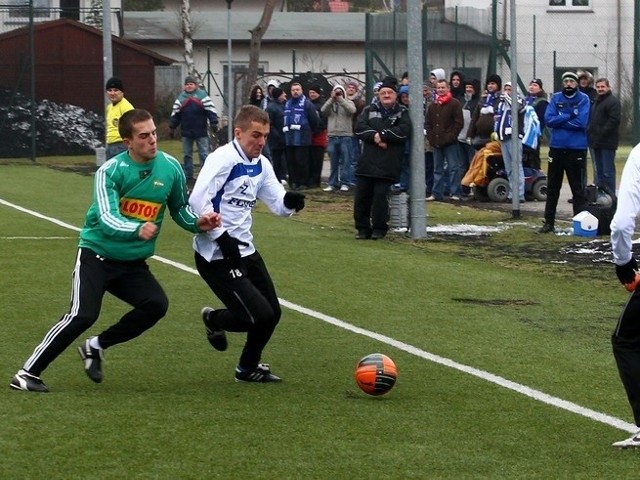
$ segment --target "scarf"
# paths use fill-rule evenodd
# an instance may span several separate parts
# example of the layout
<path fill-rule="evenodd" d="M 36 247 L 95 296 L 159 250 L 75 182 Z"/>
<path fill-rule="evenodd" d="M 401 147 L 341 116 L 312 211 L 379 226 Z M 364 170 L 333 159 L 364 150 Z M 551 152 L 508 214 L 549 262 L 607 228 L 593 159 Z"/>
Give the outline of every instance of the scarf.
<path fill-rule="evenodd" d="M 448 92 L 444 95 L 437 95 L 435 99 L 435 103 L 442 105 L 446 104 L 447 103 L 453 98 L 451 92 Z"/>

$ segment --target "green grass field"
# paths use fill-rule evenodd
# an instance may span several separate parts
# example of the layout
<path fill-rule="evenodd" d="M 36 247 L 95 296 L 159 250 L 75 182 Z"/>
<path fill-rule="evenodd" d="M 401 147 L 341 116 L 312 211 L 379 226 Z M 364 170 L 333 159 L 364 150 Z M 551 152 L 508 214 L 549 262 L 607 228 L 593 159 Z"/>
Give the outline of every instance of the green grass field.
<path fill-rule="evenodd" d="M 610 334 L 627 297 L 605 256 L 569 254 L 572 247 L 602 246 L 605 241 L 566 236 L 539 236 L 539 217 L 511 221 L 503 213 L 445 204 L 430 205 L 428 222 L 506 226 L 505 231 L 482 237 L 432 236 L 419 242 L 397 234 L 378 242 L 353 240 L 350 197 L 310 191 L 306 210 L 291 219 L 277 218 L 258 205 L 254 218 L 256 243 L 271 271 L 284 307 L 283 318 L 263 358 L 285 382 L 277 385 L 236 385 L 233 372 L 244 338 L 231 333 L 229 351 L 218 353 L 207 344 L 199 314 L 202 305 L 220 305 L 193 269 L 191 236 L 166 219 L 156 254 L 172 263 L 148 260 L 172 301 L 167 317 L 140 338 L 107 351 L 104 383 L 95 385 L 85 375 L 74 347 L 65 352 L 42 375 L 52 393 L 41 395 L 9 390 L 8 382 L 67 306 L 78 231 L 91 197 L 92 177 L 40 165 L 56 162 L 55 158 L 32 165 L 27 161 L 0 165 L 0 319 L 5 339 L 0 355 L 0 465 L 0 479 L 206 479 L 313 479 L 638 478 L 638 451 L 615 451 L 609 444 L 630 435 L 632 417 L 611 355 Z M 395 388 L 385 397 L 368 397 L 356 388 L 352 374 L 358 359 L 371 352 L 383 352 L 396 361 L 400 374 Z M 79 341 L 102 330 L 125 312 L 125 306 L 107 295 L 99 321 Z"/>

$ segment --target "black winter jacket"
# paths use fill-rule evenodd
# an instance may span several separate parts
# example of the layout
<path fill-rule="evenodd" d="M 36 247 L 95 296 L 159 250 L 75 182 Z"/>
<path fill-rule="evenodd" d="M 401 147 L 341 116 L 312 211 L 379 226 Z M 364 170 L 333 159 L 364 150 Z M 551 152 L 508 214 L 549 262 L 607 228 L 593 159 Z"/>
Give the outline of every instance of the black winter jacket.
<path fill-rule="evenodd" d="M 610 92 L 605 95 L 598 95 L 591 108 L 590 119 L 587 130 L 589 147 L 600 149 L 609 149 L 613 150 L 617 149 L 619 142 L 619 127 L 621 119 L 621 105 L 619 99 Z"/>
<path fill-rule="evenodd" d="M 356 175 L 376 178 L 389 179 L 397 183 L 400 176 L 402 158 L 404 151 L 405 142 L 410 138 L 412 128 L 409 113 L 406 107 L 397 103 L 389 110 L 384 109 L 378 102 L 365 106 L 356 123 L 355 136 L 363 142 L 363 150 L 356 171 Z M 379 147 L 375 142 L 374 137 L 377 132 L 387 145 L 387 149 Z"/>

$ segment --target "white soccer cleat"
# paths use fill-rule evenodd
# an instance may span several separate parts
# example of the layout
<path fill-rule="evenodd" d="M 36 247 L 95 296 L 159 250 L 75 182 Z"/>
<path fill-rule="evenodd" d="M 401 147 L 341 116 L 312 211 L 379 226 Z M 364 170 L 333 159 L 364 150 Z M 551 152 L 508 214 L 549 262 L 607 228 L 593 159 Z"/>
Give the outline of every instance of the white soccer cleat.
<path fill-rule="evenodd" d="M 624 440 L 616 442 L 612 444 L 613 447 L 622 449 L 633 448 L 640 448 L 640 430 L 630 437 Z"/>

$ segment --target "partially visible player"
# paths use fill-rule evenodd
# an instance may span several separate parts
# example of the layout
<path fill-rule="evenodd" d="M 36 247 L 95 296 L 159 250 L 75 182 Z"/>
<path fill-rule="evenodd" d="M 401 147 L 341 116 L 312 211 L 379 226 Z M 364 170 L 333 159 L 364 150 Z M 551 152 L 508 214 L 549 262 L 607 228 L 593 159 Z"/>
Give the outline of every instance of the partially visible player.
<path fill-rule="evenodd" d="M 637 217 L 640 213 L 640 143 L 631 150 L 622 174 L 618 196 L 616 212 L 611 224 L 611 241 L 616 273 L 621 283 L 626 286 L 632 285 L 636 278 L 638 267 L 632 251 L 632 236 L 634 232 Z M 631 294 L 619 319 L 612 336 L 613 353 L 622 383 L 624 387 L 639 431 L 627 439 L 614 443 L 613 446 L 619 448 L 640 448 L 640 289 L 636 288 Z"/>
<path fill-rule="evenodd" d="M 269 160 L 261 154 L 269 132 L 269 116 L 264 110 L 252 105 L 246 105 L 239 110 L 234 120 L 234 139 L 209 155 L 198 177 L 190 197 L 190 204 L 196 212 L 202 215 L 218 212 L 222 217 L 222 226 L 194 237 L 195 261 L 198 272 L 214 293 L 225 305 L 224 309 L 202 308 L 202 316 L 208 340 L 215 350 L 223 351 L 227 349 L 226 331 L 247 332 L 246 342 L 235 372 L 237 382 L 279 382 L 281 378 L 271 373 L 270 366 L 261 362 L 262 352 L 269 341 L 281 317 L 281 309 L 272 280 L 261 256 L 253 244 L 252 223 L 252 212 L 257 200 L 262 200 L 274 214 L 288 216 L 303 209 L 305 196 L 298 192 L 286 192 L 276 176 Z"/>
<path fill-rule="evenodd" d="M 12 389 L 45 393 L 49 390 L 40 378 L 41 373 L 80 335 L 95 323 L 99 315 L 104 295 L 108 292 L 134 307 L 116 323 L 98 335 L 86 340 L 79 348 L 85 371 L 91 380 L 99 384 L 103 378 L 101 363 L 105 349 L 135 338 L 157 323 L 167 312 L 168 300 L 162 288 L 150 271 L 145 259 L 153 255 L 157 238 L 167 207 L 175 222 L 184 229 L 193 232 L 207 231 L 220 226 L 220 215 L 215 212 L 206 212 L 199 218 L 187 204 L 186 181 L 181 166 L 175 158 L 157 150 L 156 127 L 150 113 L 145 110 L 133 109 L 123 114 L 119 122 L 119 131 L 128 150 L 106 162 L 95 174 L 93 202 L 88 211 L 82 229 L 72 277 L 71 300 L 69 310 L 49 331 L 9 384 Z"/>

